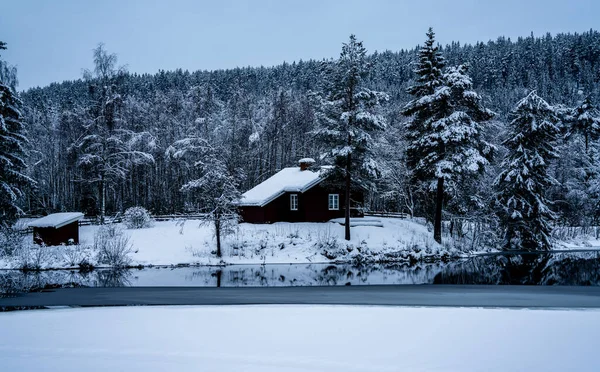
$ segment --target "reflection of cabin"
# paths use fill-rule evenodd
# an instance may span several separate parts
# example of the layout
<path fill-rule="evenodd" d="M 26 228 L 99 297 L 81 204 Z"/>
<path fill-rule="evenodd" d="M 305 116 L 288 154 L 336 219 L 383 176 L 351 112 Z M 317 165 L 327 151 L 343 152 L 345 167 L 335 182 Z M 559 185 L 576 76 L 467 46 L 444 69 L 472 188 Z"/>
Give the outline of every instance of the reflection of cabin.
<path fill-rule="evenodd" d="M 307 158 L 299 161 L 299 167 L 291 167 L 283 169 L 268 179 L 243 194 L 239 204 L 241 217 L 244 222 L 255 223 L 292 222 L 322 222 L 344 216 L 344 202 L 345 190 L 344 186 L 322 183 L 326 178 L 323 173 L 330 167 L 323 167 L 316 172 L 308 168 L 315 160 Z"/>
<path fill-rule="evenodd" d="M 33 237 L 34 243 L 42 245 L 43 244 L 49 246 L 65 244 L 79 244 L 79 228 L 78 221 L 84 217 L 83 213 L 75 212 L 68 212 L 66 213 L 56 213 L 40 218 L 29 223 L 28 226 L 33 227 Z"/>

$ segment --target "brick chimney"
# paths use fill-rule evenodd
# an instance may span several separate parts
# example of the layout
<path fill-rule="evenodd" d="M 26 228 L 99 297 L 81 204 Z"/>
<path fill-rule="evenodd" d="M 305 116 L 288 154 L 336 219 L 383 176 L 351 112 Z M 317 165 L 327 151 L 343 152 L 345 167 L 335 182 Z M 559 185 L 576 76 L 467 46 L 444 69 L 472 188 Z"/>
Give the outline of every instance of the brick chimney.
<path fill-rule="evenodd" d="M 315 160 L 311 158 L 302 158 L 304 159 L 300 159 L 299 162 L 300 170 L 303 171 L 307 170 L 309 167 L 315 163 Z"/>

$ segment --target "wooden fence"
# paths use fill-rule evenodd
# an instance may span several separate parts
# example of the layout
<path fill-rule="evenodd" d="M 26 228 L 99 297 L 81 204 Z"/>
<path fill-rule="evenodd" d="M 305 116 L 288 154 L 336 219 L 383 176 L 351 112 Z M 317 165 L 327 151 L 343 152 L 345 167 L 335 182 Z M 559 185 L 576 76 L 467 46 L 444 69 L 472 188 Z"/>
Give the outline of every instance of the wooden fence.
<path fill-rule="evenodd" d="M 167 221 L 180 219 L 191 220 L 199 220 L 206 216 L 202 214 L 169 214 L 165 215 L 160 215 L 152 216 L 153 221 Z M 364 216 L 375 217 L 409 218 L 410 215 L 406 213 L 389 212 L 381 211 L 370 211 L 364 212 Z M 78 221 L 80 226 L 100 225 L 100 221 L 99 217 L 86 217 Z M 121 223 L 123 220 L 122 214 L 119 214 L 111 216 L 105 216 L 105 224 Z M 28 226 L 20 231 L 24 234 L 32 234 L 34 229 Z M 43 216 L 24 216 L 24 218 L 38 218 Z"/>
<path fill-rule="evenodd" d="M 171 214 L 167 215 L 162 215 L 152 216 L 153 221 L 167 221 L 180 219 L 193 220 L 198 220 L 204 218 L 204 214 Z M 100 221 L 99 217 L 86 217 L 78 221 L 80 226 L 100 225 Z M 112 216 L 105 216 L 105 224 L 121 223 L 123 220 L 123 216 L 119 214 Z M 27 227 L 23 229 L 22 228 L 21 233 L 26 234 L 33 234 L 33 227 Z M 39 218 L 44 216 L 25 216 L 22 218 Z"/>
<path fill-rule="evenodd" d="M 410 217 L 410 215 L 406 213 L 393 212 L 377 211 L 365 211 L 364 214 L 365 216 L 376 217 L 386 217 L 401 218 L 405 219 Z"/>

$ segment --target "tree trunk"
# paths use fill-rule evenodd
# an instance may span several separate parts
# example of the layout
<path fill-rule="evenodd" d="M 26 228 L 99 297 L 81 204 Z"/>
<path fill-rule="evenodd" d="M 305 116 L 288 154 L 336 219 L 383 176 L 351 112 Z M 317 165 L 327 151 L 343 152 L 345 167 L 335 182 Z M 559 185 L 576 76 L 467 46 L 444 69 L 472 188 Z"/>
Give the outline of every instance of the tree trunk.
<path fill-rule="evenodd" d="M 222 256 L 221 251 L 221 232 L 220 225 L 221 221 L 220 220 L 220 216 L 216 215 L 214 220 L 215 226 L 215 234 L 217 245 L 217 257 L 221 257 Z"/>
<path fill-rule="evenodd" d="M 100 223 L 102 226 L 105 222 L 106 201 L 104 200 L 106 199 L 105 194 L 106 194 L 105 190 L 105 186 L 104 177 L 102 176 L 100 183 L 100 194 L 101 202 L 100 219 Z"/>
<path fill-rule="evenodd" d="M 345 181 L 345 236 L 345 240 L 350 240 L 351 237 L 350 232 L 350 199 L 351 179 L 350 170 L 351 158 L 351 154 L 347 154 L 347 159 Z"/>
<path fill-rule="evenodd" d="M 444 189 L 443 191 L 444 178 L 438 178 L 437 183 L 436 202 L 434 222 L 434 240 L 440 244 L 442 243 L 441 233 L 442 231 L 442 211 L 443 197 Z"/>
<path fill-rule="evenodd" d="M 217 282 L 217 286 L 218 288 L 221 287 L 221 280 L 222 274 L 222 270 L 218 270 L 216 273 Z"/>

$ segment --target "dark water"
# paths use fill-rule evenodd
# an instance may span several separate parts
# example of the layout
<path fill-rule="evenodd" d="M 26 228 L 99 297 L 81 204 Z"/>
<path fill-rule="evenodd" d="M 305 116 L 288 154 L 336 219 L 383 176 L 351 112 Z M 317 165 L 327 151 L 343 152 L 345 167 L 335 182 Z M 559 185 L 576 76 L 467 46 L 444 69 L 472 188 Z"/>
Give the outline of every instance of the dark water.
<path fill-rule="evenodd" d="M 578 252 L 576 253 L 529 254 L 510 254 L 476 257 L 460 263 L 452 263 L 448 265 L 433 278 L 433 284 L 479 284 L 534 285 L 564 285 L 593 286 L 600 285 L 600 252 Z"/>
<path fill-rule="evenodd" d="M 218 287 L 268 286 L 363 285 L 390 284 L 515 284 L 538 285 L 600 285 L 600 252 L 579 252 L 573 253 L 505 255 L 483 256 L 446 263 L 426 263 L 413 265 L 375 264 L 355 266 L 349 264 L 335 265 L 328 264 L 282 265 L 238 265 L 218 267 L 153 268 L 120 270 L 98 270 L 84 273 L 76 271 L 61 270 L 25 273 L 18 271 L 0 271 L 0 293 L 21 292 L 56 287 L 83 286 L 96 287 L 145 286 L 203 286 Z"/>

